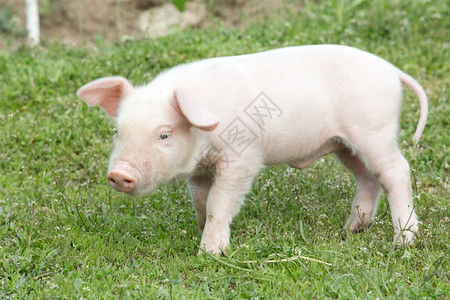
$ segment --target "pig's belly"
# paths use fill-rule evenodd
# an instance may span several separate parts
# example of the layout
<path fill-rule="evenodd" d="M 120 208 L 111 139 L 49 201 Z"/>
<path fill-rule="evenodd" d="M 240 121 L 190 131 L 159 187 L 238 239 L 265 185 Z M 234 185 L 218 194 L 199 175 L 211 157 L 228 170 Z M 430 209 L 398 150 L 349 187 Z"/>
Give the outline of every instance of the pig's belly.
<path fill-rule="evenodd" d="M 269 146 L 265 147 L 265 151 L 264 156 L 266 165 L 272 165 L 286 163 L 290 166 L 299 169 L 303 169 L 322 156 L 345 149 L 344 145 L 340 139 L 335 136 L 324 141 L 306 142 L 299 142 L 288 145 L 274 142 Z"/>

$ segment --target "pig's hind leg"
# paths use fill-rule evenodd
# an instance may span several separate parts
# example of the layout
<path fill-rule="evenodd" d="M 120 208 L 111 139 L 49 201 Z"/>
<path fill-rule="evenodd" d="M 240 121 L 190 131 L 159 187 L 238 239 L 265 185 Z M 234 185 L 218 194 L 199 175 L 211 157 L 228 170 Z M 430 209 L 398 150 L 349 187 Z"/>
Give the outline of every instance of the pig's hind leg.
<path fill-rule="evenodd" d="M 394 244 L 412 244 L 416 234 L 418 233 L 418 224 L 419 222 L 414 210 L 412 198 L 412 191 L 410 179 L 410 169 L 408 163 L 401 153 L 391 129 L 385 128 L 374 133 L 374 131 L 368 132 L 360 139 L 354 137 L 351 142 L 358 155 L 363 158 L 378 179 L 386 193 L 389 201 L 395 233 Z"/>
<path fill-rule="evenodd" d="M 357 188 L 350 215 L 344 227 L 345 230 L 349 230 L 352 232 L 358 232 L 368 227 L 373 221 L 375 216 L 379 198 L 380 197 L 381 187 L 377 179 L 361 160 L 348 149 L 344 149 L 336 152 L 337 156 L 344 165 L 353 172 L 357 184 Z"/>

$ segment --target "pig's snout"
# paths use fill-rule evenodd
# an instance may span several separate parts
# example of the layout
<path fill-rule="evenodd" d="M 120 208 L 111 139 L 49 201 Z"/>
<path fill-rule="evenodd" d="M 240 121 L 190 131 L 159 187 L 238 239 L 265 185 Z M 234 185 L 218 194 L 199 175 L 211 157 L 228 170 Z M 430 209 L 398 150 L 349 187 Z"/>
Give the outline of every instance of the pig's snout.
<path fill-rule="evenodd" d="M 139 181 L 136 171 L 132 170 L 129 168 L 125 168 L 121 166 L 118 166 L 111 169 L 107 176 L 107 179 L 112 188 L 120 192 L 126 192 L 124 193 L 132 192 L 137 186 Z"/>

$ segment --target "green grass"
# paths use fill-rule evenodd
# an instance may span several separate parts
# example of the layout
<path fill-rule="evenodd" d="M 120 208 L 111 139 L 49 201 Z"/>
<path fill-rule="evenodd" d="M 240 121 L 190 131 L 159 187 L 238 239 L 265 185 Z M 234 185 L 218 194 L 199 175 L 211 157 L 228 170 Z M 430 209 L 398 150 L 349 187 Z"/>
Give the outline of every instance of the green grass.
<path fill-rule="evenodd" d="M 126 298 L 221 299 L 330 298 L 355 299 L 449 299 L 449 169 L 448 165 L 450 60 L 449 37 L 449 6 L 447 1 L 336 1 L 307 1 L 303 10 L 282 19 L 270 19 L 242 30 L 219 27 L 213 30 L 190 30 L 158 40 L 131 41 L 114 45 L 100 45 L 97 51 L 80 48 L 69 49 L 57 44 L 46 44 L 39 50 L 0 51 L 0 298 L 25 299 L 83 298 L 94 299 Z M 419 116 L 418 98 L 410 91 L 405 92 L 405 103 L 401 121 L 400 144 L 413 170 L 414 199 L 422 226 L 416 246 L 396 249 L 391 244 L 393 232 L 388 204 L 383 195 L 375 224 L 363 233 L 354 235 L 342 233 L 341 229 L 348 215 L 355 188 L 351 175 L 331 157 L 320 160 L 302 172 L 282 166 L 268 169 L 257 178 L 244 206 L 232 224 L 232 239 L 228 257 L 197 256 L 199 240 L 194 212 L 184 183 L 176 183 L 161 187 L 151 196 L 135 199 L 112 191 L 104 179 L 111 145 L 112 125 L 99 108 L 89 108 L 75 97 L 75 92 L 82 84 L 102 76 L 121 74 L 136 84 L 145 83 L 163 70 L 177 64 L 202 58 L 252 52 L 291 45 L 337 43 L 355 46 L 380 55 L 417 78 L 427 91 L 430 101 L 430 112 L 427 127 L 418 146 L 412 146 L 412 138 Z M 299 254 L 320 260 L 332 265 L 302 259 L 286 262 L 264 263 L 268 259 L 288 258 Z"/>

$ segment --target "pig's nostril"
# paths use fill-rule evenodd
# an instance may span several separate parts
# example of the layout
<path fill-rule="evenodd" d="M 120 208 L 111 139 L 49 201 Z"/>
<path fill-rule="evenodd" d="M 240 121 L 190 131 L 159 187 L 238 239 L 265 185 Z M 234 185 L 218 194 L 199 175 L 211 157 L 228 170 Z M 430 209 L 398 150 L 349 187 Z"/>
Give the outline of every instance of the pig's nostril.
<path fill-rule="evenodd" d="M 138 182 L 137 178 L 136 178 L 127 172 L 119 169 L 115 170 L 113 170 L 108 174 L 107 179 L 110 185 L 116 190 L 122 192 L 129 192 L 136 188 Z"/>

